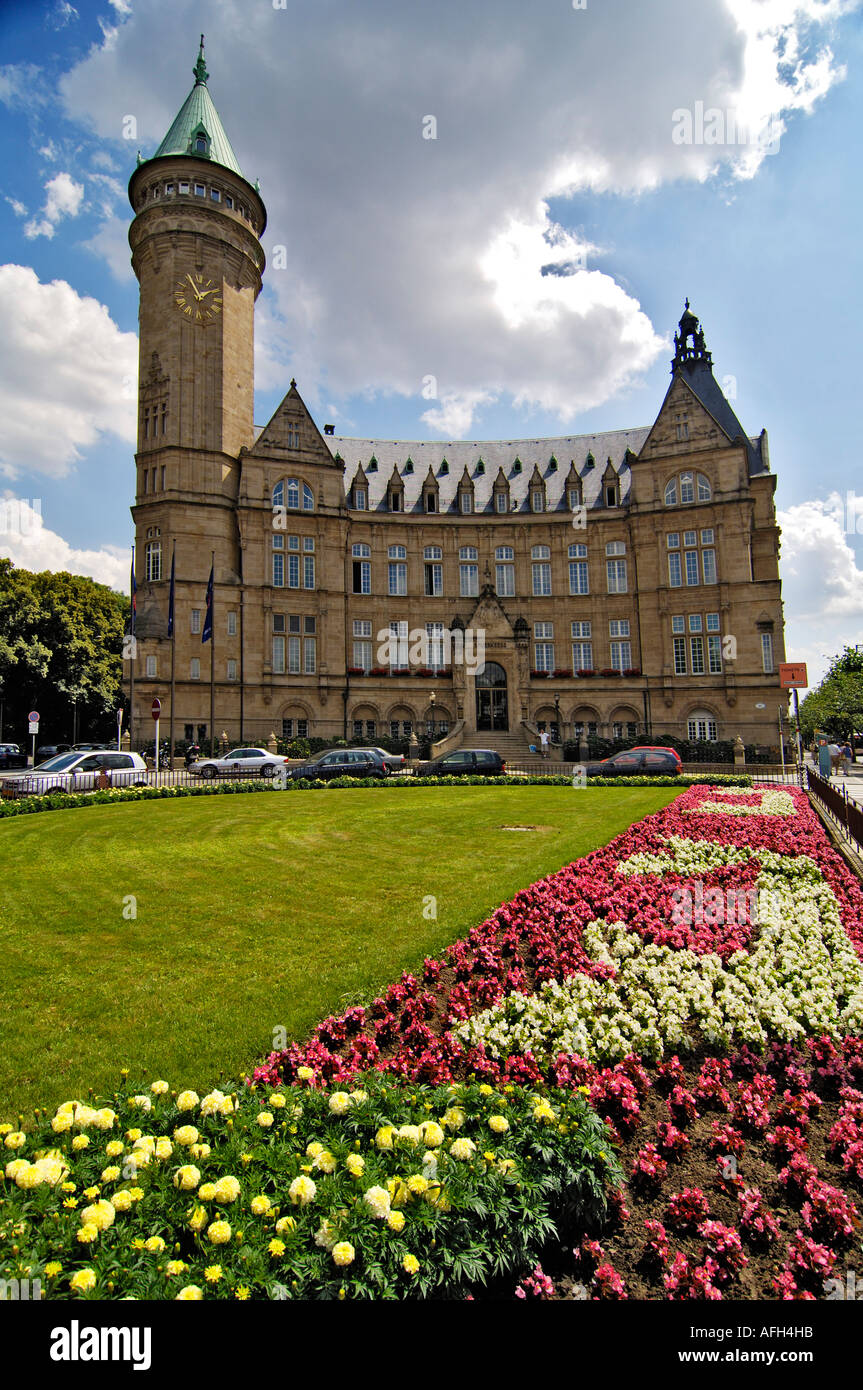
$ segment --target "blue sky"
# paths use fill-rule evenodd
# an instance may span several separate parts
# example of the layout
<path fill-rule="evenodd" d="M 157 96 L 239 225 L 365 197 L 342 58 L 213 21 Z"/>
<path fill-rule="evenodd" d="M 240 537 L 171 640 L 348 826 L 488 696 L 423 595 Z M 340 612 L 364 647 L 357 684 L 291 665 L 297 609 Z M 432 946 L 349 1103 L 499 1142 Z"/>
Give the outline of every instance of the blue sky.
<path fill-rule="evenodd" d="M 0 350 L 0 496 L 40 502 L 24 535 L 0 528 L 0 552 L 30 568 L 73 569 L 123 588 L 128 567 L 133 473 L 137 286 L 128 263 L 126 186 L 137 148 L 152 153 L 192 85 L 198 35 L 205 29 L 210 91 L 248 178 L 259 178 L 270 217 L 264 249 L 285 248 L 286 269 L 269 269 L 257 312 L 257 420 L 264 424 L 294 375 L 315 418 L 348 435 L 404 439 L 537 437 L 650 424 L 666 391 L 673 330 L 687 294 L 703 324 L 716 369 L 747 432 L 768 431 L 783 533 L 782 564 L 789 658 L 808 661 L 813 679 L 844 643 L 863 641 L 863 499 L 846 504 L 861 485 L 856 423 L 861 284 L 859 132 L 863 126 L 863 0 L 613 0 L 455 3 L 398 9 L 386 0 L 324 0 L 312 7 L 295 0 L 7 1 L 0 9 L 0 305 L 7 328 Z M 673 130 L 699 103 L 720 115 L 725 143 L 674 143 Z M 748 142 L 728 140 L 728 115 L 749 126 Z M 436 378 L 436 398 L 420 394 L 428 376 Z"/>

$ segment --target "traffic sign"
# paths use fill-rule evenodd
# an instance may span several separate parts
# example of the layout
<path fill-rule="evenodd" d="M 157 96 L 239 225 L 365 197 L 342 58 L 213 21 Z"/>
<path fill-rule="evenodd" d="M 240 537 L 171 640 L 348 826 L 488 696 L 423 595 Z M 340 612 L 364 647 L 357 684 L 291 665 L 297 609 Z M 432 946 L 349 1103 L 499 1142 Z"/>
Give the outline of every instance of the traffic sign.
<path fill-rule="evenodd" d="M 28 726 L 28 734 L 34 735 L 38 733 L 39 729 L 39 721 L 37 720 L 34 721 L 30 720 Z"/>
<path fill-rule="evenodd" d="M 780 684 L 781 688 L 808 688 L 808 679 L 806 663 L 779 663 Z"/>
<path fill-rule="evenodd" d="M 152 718 L 158 723 L 161 713 L 161 702 L 158 698 L 154 698 L 151 709 Z"/>
<path fill-rule="evenodd" d="M 31 711 L 28 715 L 28 721 L 38 723 L 40 719 L 40 715 L 38 711 Z"/>

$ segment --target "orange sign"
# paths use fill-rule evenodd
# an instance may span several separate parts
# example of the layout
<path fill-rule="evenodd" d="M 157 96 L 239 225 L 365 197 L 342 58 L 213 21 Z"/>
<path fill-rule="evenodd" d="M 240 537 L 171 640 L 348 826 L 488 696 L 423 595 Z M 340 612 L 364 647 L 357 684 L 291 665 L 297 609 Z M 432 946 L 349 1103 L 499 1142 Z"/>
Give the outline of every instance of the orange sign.
<path fill-rule="evenodd" d="M 805 663 L 779 663 L 780 684 L 781 688 L 808 688 L 807 667 Z"/>

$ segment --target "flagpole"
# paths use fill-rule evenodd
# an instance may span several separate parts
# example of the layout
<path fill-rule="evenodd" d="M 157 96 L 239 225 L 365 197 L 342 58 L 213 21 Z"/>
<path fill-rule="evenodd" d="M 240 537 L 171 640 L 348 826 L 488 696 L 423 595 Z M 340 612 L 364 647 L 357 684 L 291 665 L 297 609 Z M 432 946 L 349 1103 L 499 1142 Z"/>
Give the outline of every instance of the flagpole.
<path fill-rule="evenodd" d="M 130 752 L 134 752 L 134 694 L 136 647 L 136 622 L 135 571 L 135 548 L 134 543 L 131 548 L 130 614 L 130 633 L 132 640 L 130 647 L 130 671 L 129 694 L 130 705 L 129 718 Z"/>
<path fill-rule="evenodd" d="M 171 671 L 171 687 L 169 733 L 169 770 L 173 770 L 174 744 L 175 671 L 175 565 L 176 543 L 174 539 L 172 554 L 170 601 Z"/>
<path fill-rule="evenodd" d="M 215 576 L 214 568 L 215 558 L 214 549 L 211 553 L 211 571 L 213 575 L 213 590 L 211 604 L 211 634 L 210 638 L 211 650 L 210 708 L 211 756 L 215 756 L 215 722 L 214 718 L 215 698 Z"/>

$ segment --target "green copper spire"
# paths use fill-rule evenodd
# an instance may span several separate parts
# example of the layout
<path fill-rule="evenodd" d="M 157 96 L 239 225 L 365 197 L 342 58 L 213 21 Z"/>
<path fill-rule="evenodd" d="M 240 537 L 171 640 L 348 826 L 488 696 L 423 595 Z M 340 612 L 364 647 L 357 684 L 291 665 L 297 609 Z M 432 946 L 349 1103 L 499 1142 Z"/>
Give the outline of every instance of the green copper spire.
<path fill-rule="evenodd" d="M 195 85 L 155 154 L 154 158 L 172 155 L 192 155 L 223 166 L 244 177 L 233 149 L 223 127 L 206 85 L 208 76 L 204 58 L 204 36 L 201 35 L 199 53 L 194 69 Z"/>

